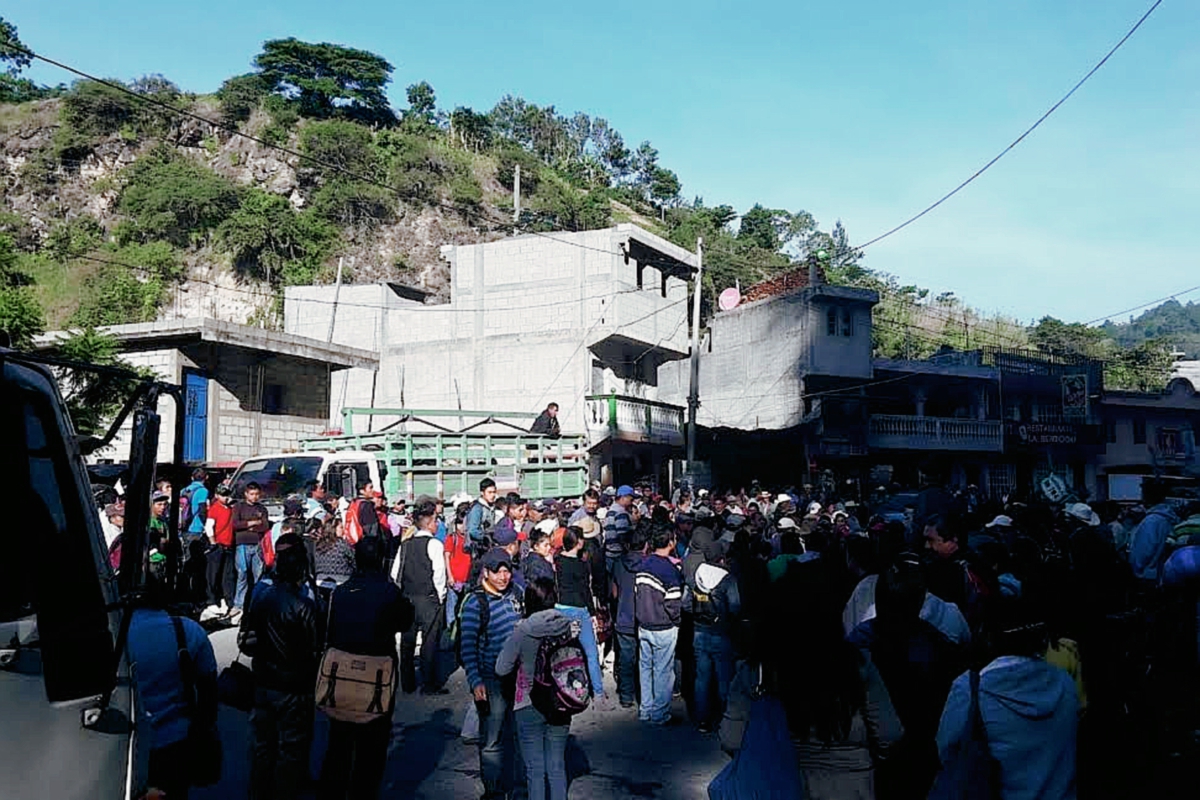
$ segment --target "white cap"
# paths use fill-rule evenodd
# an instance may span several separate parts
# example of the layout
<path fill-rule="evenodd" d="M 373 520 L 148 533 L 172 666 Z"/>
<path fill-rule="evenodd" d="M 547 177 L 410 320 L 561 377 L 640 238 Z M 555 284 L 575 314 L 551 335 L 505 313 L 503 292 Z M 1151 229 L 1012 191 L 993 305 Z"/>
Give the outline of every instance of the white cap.
<path fill-rule="evenodd" d="M 777 528 L 782 531 L 783 530 L 796 529 L 797 527 L 795 520 L 789 517 L 782 517 L 777 524 Z"/>
<path fill-rule="evenodd" d="M 809 505 L 808 510 L 808 515 L 819 515 L 822 510 L 821 504 L 814 501 Z"/>
<path fill-rule="evenodd" d="M 548 535 L 552 535 L 558 527 L 558 520 L 552 518 L 539 521 L 534 527 L 534 529 Z"/>
<path fill-rule="evenodd" d="M 781 494 L 776 497 L 775 504 L 781 504 L 787 502 L 791 502 L 792 500 L 790 496 L 786 494 Z"/>

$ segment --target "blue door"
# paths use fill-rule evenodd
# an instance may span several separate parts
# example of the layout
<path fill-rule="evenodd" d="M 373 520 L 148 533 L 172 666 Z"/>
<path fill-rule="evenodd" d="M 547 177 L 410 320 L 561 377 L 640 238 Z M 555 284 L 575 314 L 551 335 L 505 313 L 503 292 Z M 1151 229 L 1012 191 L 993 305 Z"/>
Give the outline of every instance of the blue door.
<path fill-rule="evenodd" d="M 204 462 L 206 458 L 207 424 L 207 397 L 208 381 L 204 376 L 189 372 L 185 376 L 185 412 L 183 458 L 188 463 Z"/>

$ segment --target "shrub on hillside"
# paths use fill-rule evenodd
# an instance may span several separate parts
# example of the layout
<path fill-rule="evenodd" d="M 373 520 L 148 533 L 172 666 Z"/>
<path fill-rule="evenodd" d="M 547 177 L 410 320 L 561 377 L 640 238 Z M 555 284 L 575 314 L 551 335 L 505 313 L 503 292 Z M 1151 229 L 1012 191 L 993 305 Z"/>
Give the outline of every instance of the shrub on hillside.
<path fill-rule="evenodd" d="M 103 230 L 97 220 L 92 217 L 84 215 L 56 224 L 49 233 L 43 246 L 51 257 L 60 262 L 85 254 L 99 247 L 103 240 Z"/>
<path fill-rule="evenodd" d="M 124 242 L 162 239 L 182 247 L 214 229 L 238 207 L 238 189 L 229 181 L 206 167 L 176 155 L 165 146 L 138 160 L 126 172 L 126 184 L 120 193 L 117 208 L 128 217 L 128 225 L 122 227 L 119 238 Z"/>
<path fill-rule="evenodd" d="M 129 323 L 147 322 L 155 319 L 165 291 L 162 281 L 156 277 L 140 278 L 130 268 L 120 264 L 102 264 L 97 272 L 85 279 L 80 305 L 69 321 L 73 325 L 86 328 Z"/>
<path fill-rule="evenodd" d="M 297 278 L 313 273 L 327 254 L 336 238 L 336 230 L 311 212 L 297 213 L 285 198 L 253 188 L 243 196 L 241 204 L 216 230 L 217 242 L 232 255 L 235 267 L 241 273 L 255 278 L 292 283 L 309 282 Z"/>

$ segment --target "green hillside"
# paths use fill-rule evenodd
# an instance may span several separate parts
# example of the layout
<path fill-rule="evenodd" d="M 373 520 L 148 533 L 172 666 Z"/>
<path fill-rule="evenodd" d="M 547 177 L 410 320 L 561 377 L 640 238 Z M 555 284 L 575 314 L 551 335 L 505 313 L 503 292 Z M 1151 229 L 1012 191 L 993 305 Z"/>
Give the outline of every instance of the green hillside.
<path fill-rule="evenodd" d="M 169 314 L 217 313 L 240 322 L 277 326 L 283 286 L 330 282 L 340 260 L 350 281 L 396 280 L 421 285 L 442 301 L 448 296 L 448 267 L 438 255 L 441 244 L 486 241 L 521 232 L 578 231 L 632 220 L 689 249 L 705 239 L 704 315 L 711 313 L 718 292 L 733 285 L 747 286 L 817 259 L 830 281 L 873 288 L 881 293 L 875 327 L 879 355 L 919 359 L 944 346 L 1069 347 L 1120 360 L 1121 348 L 1094 348 L 1090 337 L 1046 339 L 1017 321 L 981 313 L 950 293 L 938 296 L 866 266 L 840 222 L 823 226 L 805 211 L 754 206 L 740 210 L 686 195 L 683 182 L 649 141 L 635 142 L 602 117 L 541 106 L 510 94 L 485 111 L 445 102 L 424 80 L 407 85 L 404 108 L 392 107 L 386 93 L 396 71 L 384 56 L 341 45 L 282 39 L 265 42 L 259 54 L 247 53 L 249 72 L 226 79 L 213 95 L 188 94 L 163 75 L 78 81 L 69 86 L 41 87 L 20 76 L 30 60 L 11 23 L 0 26 L 0 167 L 6 170 L 0 192 L 0 328 L 19 346 L 43 329 L 137 322 Z M 520 218 L 513 222 L 512 187 L 519 168 L 522 200 Z"/>

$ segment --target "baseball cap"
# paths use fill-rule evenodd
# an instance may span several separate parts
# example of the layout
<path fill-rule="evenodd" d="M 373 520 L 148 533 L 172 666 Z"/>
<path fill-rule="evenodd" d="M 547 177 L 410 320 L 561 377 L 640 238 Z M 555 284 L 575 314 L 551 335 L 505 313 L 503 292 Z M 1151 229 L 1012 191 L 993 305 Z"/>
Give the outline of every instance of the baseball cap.
<path fill-rule="evenodd" d="M 745 524 L 745 517 L 739 514 L 734 513 L 729 515 L 726 519 L 726 527 L 731 530 L 736 529 Z"/>
<path fill-rule="evenodd" d="M 776 503 L 781 504 L 787 502 L 792 502 L 792 498 L 786 494 L 781 494 L 776 497 Z"/>
<path fill-rule="evenodd" d="M 990 522 L 985 525 L 985 527 L 990 528 L 999 526 L 1004 527 L 1011 527 L 1014 521 L 1008 515 L 999 515 Z"/>
<path fill-rule="evenodd" d="M 810 515 L 816 516 L 821 514 L 822 508 L 819 502 L 813 502 L 808 506 L 807 513 Z"/>
<path fill-rule="evenodd" d="M 617 497 L 635 496 L 636 493 L 632 487 L 628 485 L 621 485 L 617 490 Z"/>
<path fill-rule="evenodd" d="M 153 503 L 164 502 L 169 502 L 170 498 L 167 494 L 159 492 L 153 495 L 152 500 Z"/>
<path fill-rule="evenodd" d="M 796 529 L 797 527 L 795 520 L 789 517 L 782 517 L 777 524 L 777 528 L 780 530 L 787 530 Z"/>
<path fill-rule="evenodd" d="M 539 522 L 534 526 L 535 530 L 551 536 L 558 527 L 558 521 L 554 519 L 547 519 Z"/>
<path fill-rule="evenodd" d="M 482 557 L 481 562 L 482 569 L 492 572 L 496 572 L 502 567 L 511 570 L 513 569 L 512 559 L 506 551 L 497 547 L 490 550 Z"/>
<path fill-rule="evenodd" d="M 514 527 L 506 525 L 498 526 L 493 529 L 492 537 L 495 544 L 502 547 L 512 544 L 517 541 L 517 533 Z"/>
<path fill-rule="evenodd" d="M 290 497 L 285 500 L 283 507 L 284 516 L 289 517 L 302 516 L 304 509 L 304 505 L 298 498 Z"/>

